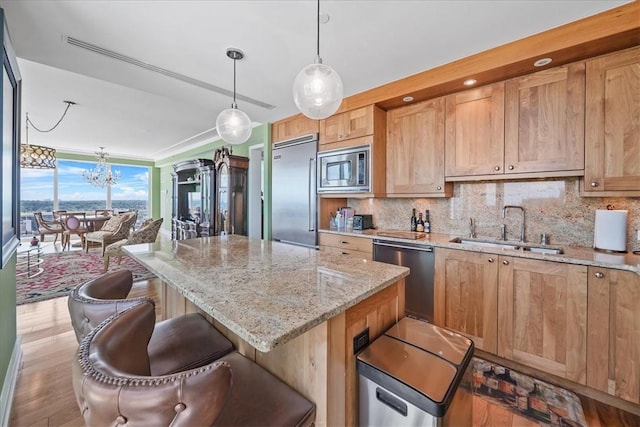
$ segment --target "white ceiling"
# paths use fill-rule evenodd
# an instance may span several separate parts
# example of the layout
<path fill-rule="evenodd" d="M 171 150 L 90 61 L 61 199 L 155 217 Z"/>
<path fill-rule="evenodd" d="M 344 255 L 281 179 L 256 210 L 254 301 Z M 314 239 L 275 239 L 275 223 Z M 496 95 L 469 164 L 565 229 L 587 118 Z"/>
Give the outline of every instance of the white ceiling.
<path fill-rule="evenodd" d="M 230 107 L 230 97 L 68 44 L 65 37 L 71 37 L 228 90 L 233 90 L 233 61 L 224 54 L 228 46 L 242 49 L 246 57 L 237 63 L 237 92 L 275 106 L 270 110 L 238 99 L 238 107 L 248 113 L 255 123 L 272 122 L 297 113 L 292 97 L 292 82 L 299 71 L 314 60 L 316 45 L 316 2 L 303 0 L 206 1 L 130 0 L 124 1 L 74 0 L 68 1 L 0 0 L 0 6 L 5 9 L 9 30 L 23 79 L 23 109 L 38 128 L 48 128 L 58 120 L 64 109 L 63 99 L 76 102 L 59 128 L 47 135 L 30 130 L 29 142 L 80 153 L 92 153 L 101 145 L 114 156 L 155 160 L 216 138 L 215 119 L 220 110 Z M 446 1 L 381 1 L 321 1 L 321 12 L 329 13 L 329 23 L 321 25 L 320 56 L 341 75 L 347 96 L 618 6 L 629 1 L 540 0 Z"/>

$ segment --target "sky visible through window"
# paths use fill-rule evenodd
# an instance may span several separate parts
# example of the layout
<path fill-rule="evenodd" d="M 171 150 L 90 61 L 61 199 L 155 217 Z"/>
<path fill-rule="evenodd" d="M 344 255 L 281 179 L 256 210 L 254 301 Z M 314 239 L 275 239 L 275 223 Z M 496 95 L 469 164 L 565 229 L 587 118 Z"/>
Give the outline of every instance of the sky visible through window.
<path fill-rule="evenodd" d="M 81 201 L 106 200 L 106 189 L 92 186 L 86 182 L 82 176 L 82 171 L 93 168 L 96 163 L 62 160 L 57 160 L 58 174 L 58 198 L 62 201 Z M 120 170 L 121 178 L 116 185 L 111 188 L 111 200 L 147 200 L 149 184 L 148 167 L 112 165 L 112 170 Z M 20 200 L 53 200 L 53 170 L 45 169 L 21 169 L 21 181 Z"/>

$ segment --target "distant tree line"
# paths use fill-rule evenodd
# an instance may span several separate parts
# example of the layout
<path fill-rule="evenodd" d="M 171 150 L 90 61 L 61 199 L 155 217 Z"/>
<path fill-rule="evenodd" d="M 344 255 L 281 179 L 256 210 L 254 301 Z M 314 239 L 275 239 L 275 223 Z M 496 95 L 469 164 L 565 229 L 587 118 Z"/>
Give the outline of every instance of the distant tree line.
<path fill-rule="evenodd" d="M 59 209 L 68 211 L 89 212 L 98 209 L 105 209 L 106 205 L 105 200 L 68 201 L 59 200 Z M 27 213 L 40 212 L 47 213 L 53 211 L 53 200 L 20 200 L 20 213 Z M 112 209 L 119 210 L 125 210 L 134 209 L 140 211 L 147 211 L 147 200 L 112 200 Z"/>

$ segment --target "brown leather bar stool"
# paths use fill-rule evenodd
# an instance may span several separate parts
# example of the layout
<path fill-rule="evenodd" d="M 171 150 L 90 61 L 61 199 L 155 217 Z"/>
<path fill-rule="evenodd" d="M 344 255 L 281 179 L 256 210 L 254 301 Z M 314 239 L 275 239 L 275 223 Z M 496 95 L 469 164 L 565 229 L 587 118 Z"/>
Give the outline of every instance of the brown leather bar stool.
<path fill-rule="evenodd" d="M 186 315 L 165 320 L 157 323 L 149 340 L 148 353 L 152 374 L 174 372 L 209 363 L 232 351 L 233 347 L 232 343 L 211 325 L 204 317 L 197 313 L 191 313 Z M 146 297 L 127 299 L 133 283 L 133 275 L 128 269 L 104 275 L 75 287 L 69 295 L 68 306 L 72 324 L 79 343 L 90 332 L 109 317 L 133 306 L 144 303 L 155 307 L 154 301 Z"/>
<path fill-rule="evenodd" d="M 72 370 L 74 391 L 86 425 L 95 425 L 216 426 L 312 426 L 315 420 L 315 405 L 253 362 L 236 353 L 232 353 L 212 363 L 199 365 L 180 372 L 152 372 L 146 346 L 154 332 L 155 311 L 150 301 L 144 301 L 111 317 L 97 327 L 81 342 Z M 175 339 L 175 335 L 163 337 L 168 341 Z M 190 346 L 201 345 L 195 338 Z"/>

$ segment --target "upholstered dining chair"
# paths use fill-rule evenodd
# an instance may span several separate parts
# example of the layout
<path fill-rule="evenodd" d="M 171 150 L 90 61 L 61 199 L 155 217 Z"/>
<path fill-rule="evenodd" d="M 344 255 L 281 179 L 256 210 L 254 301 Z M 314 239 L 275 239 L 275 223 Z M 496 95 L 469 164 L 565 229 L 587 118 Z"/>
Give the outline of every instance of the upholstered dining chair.
<path fill-rule="evenodd" d="M 163 217 L 156 220 L 150 219 L 145 220 L 139 229 L 132 231 L 127 239 L 122 239 L 116 242 L 109 244 L 105 249 L 103 258 L 104 260 L 104 272 L 108 271 L 109 262 L 109 258 L 113 256 L 118 257 L 118 264 L 120 264 L 122 257 L 122 247 L 126 245 L 131 245 L 145 243 L 153 243 L 156 239 L 160 228 L 163 222 Z"/>
<path fill-rule="evenodd" d="M 182 371 L 160 370 L 154 373 L 147 345 L 155 334 L 154 325 L 155 314 L 152 303 L 144 302 L 108 318 L 95 329 L 81 342 L 72 366 L 72 382 L 78 405 L 86 425 L 112 425 L 231 426 L 312 426 L 315 420 L 315 405 L 255 363 L 236 352 L 230 353 L 213 362 L 196 363 Z M 171 344 L 179 335 L 165 335 L 166 344 L 176 350 L 166 356 L 177 358 L 189 354 L 185 349 L 193 349 L 203 344 L 199 337 L 188 337 L 184 349 Z"/>
<path fill-rule="evenodd" d="M 44 236 L 54 234 L 54 244 L 56 243 L 58 235 L 62 235 L 63 232 L 62 223 L 58 221 L 49 221 L 44 219 L 41 212 L 35 212 L 34 216 L 40 237 L 40 241 L 44 243 Z"/>
<path fill-rule="evenodd" d="M 104 224 L 100 230 L 87 233 L 85 237 L 86 243 L 85 252 L 88 252 L 90 243 L 100 243 L 103 257 L 106 247 L 110 244 L 128 237 L 137 219 L 137 212 L 133 211 L 119 215 L 113 216 L 106 222 Z"/>
<path fill-rule="evenodd" d="M 71 245 L 70 241 L 73 234 L 78 235 L 81 241 L 83 249 L 85 245 L 85 236 L 88 231 L 86 224 L 86 213 L 66 213 L 61 216 L 62 220 L 63 233 L 62 234 L 62 246 L 64 251 L 65 248 L 70 249 Z"/>

